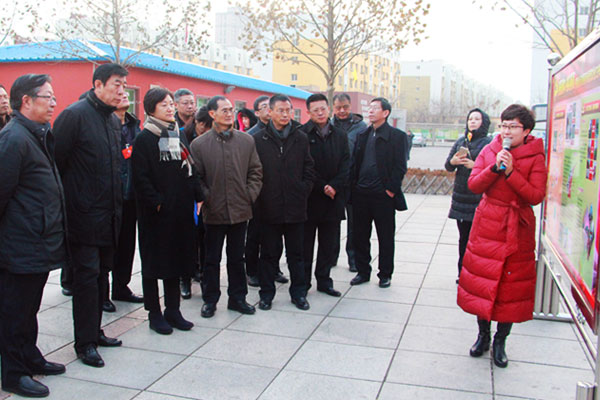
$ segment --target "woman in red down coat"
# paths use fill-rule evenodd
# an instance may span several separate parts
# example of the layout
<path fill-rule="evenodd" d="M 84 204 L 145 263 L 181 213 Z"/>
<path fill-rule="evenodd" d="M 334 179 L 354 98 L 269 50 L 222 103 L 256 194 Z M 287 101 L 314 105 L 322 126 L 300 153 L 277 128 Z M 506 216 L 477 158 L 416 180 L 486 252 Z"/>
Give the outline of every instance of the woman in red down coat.
<path fill-rule="evenodd" d="M 535 219 L 532 206 L 540 203 L 545 197 L 547 174 L 543 141 L 529 135 L 535 124 L 533 113 L 524 106 L 513 104 L 501 113 L 501 134 L 482 150 L 476 161 L 468 181 L 469 189 L 475 193 L 483 193 L 482 199 L 476 211 L 459 281 L 458 292 L 458 305 L 465 311 L 477 316 L 479 328 L 477 340 L 470 350 L 470 356 L 479 357 L 490 348 L 490 320 L 499 321 L 492 348 L 494 363 L 500 367 L 506 367 L 508 363 L 505 351 L 505 342 L 513 323 L 531 320 L 534 304 L 536 275 L 535 262 Z M 512 139 L 510 150 L 503 149 L 503 139 Z"/>

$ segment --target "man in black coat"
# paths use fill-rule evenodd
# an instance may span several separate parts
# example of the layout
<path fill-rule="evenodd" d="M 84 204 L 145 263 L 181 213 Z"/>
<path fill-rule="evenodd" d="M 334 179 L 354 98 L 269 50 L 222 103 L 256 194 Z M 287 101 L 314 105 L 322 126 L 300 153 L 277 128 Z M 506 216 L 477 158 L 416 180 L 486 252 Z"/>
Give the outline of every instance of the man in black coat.
<path fill-rule="evenodd" d="M 314 168 L 316 177 L 314 185 L 308 200 L 308 219 L 304 227 L 304 257 L 305 277 L 308 288 L 311 288 L 312 263 L 313 259 L 315 238 L 318 230 L 318 247 L 315 271 L 315 277 L 317 281 L 317 290 L 326 294 L 337 297 L 341 296 L 340 292 L 334 289 L 333 281 L 330 277 L 330 270 L 335 260 L 335 245 L 340 236 L 339 225 L 344 216 L 344 209 L 350 162 L 347 134 L 332 125 L 329 120 L 329 106 L 327 98 L 322 94 L 313 94 L 306 101 L 310 121 L 302 127 L 308 138 L 310 147 L 310 152 L 315 164 Z"/>
<path fill-rule="evenodd" d="M 101 330 L 102 306 L 108 283 L 108 273 L 113 264 L 121 223 L 122 201 L 121 184 L 121 161 L 123 157 L 120 148 L 121 125 L 114 111 L 123 97 L 128 71 L 118 64 L 104 64 L 95 69 L 92 88 L 83 99 L 67 107 L 56 119 L 54 127 L 56 139 L 56 160 L 64 185 L 69 227 L 69 241 L 73 279 L 73 310 L 76 353 L 85 364 L 96 367 L 104 367 L 104 362 L 97 351 L 97 346 L 120 346 L 122 341 L 106 337 Z"/>
<path fill-rule="evenodd" d="M 307 200 L 314 181 L 314 164 L 310 154 L 307 136 L 300 129 L 301 125 L 292 119 L 293 111 L 291 100 L 286 95 L 276 94 L 270 98 L 269 104 L 271 119 L 267 127 L 254 135 L 257 151 L 263 167 L 263 186 L 256 204 L 257 217 L 261 227 L 259 271 L 260 291 L 259 309 L 270 310 L 276 290 L 274 282 L 279 255 L 278 244 L 284 235 L 287 260 L 291 281 L 289 292 L 293 303 L 301 310 L 307 310 L 310 306 L 306 299 L 306 285 L 303 264 L 303 225 L 307 218 Z"/>
<path fill-rule="evenodd" d="M 356 258 L 357 275 L 351 280 L 350 285 L 358 285 L 369 281 L 371 272 L 370 240 L 373 220 L 376 228 L 379 245 L 379 286 L 385 288 L 390 286 L 394 265 L 395 210 L 402 211 L 408 209 L 402 190 L 402 180 L 407 170 L 406 147 L 407 142 L 405 133 L 388 125 L 387 119 L 391 111 L 391 104 L 385 98 L 376 98 L 371 101 L 369 109 L 369 119 L 371 124 L 367 130 L 359 134 L 353 156 L 351 171 L 351 199 L 354 217 L 354 242 Z"/>
<path fill-rule="evenodd" d="M 15 115 L 0 133 L 0 229 L 0 349 L 2 389 L 27 397 L 46 397 L 49 393 L 48 388 L 32 378 L 33 374 L 54 375 L 64 373 L 66 367 L 46 360 L 36 345 L 38 332 L 37 317 L 49 271 L 63 267 L 66 260 L 66 223 L 63 190 L 53 153 L 54 141 L 49 122 L 57 102 L 48 75 L 28 74 L 16 79 L 11 89 L 11 104 Z"/>
<path fill-rule="evenodd" d="M 0 84 L 0 130 L 9 122 L 10 118 L 9 96 L 4 86 Z"/>

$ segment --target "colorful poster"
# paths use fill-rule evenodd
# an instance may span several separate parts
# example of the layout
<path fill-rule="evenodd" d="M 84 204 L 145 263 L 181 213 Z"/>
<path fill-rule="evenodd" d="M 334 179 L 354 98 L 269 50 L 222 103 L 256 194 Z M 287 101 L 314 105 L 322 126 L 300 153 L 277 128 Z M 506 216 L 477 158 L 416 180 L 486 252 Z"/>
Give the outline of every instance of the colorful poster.
<path fill-rule="evenodd" d="M 553 76 L 552 113 L 549 123 L 550 141 L 548 152 L 549 174 L 544 233 L 560 255 L 561 260 L 582 297 L 588 310 L 596 310 L 596 303 L 598 258 L 598 219 L 600 184 L 598 177 L 598 150 L 600 111 L 600 43 L 591 48 Z"/>

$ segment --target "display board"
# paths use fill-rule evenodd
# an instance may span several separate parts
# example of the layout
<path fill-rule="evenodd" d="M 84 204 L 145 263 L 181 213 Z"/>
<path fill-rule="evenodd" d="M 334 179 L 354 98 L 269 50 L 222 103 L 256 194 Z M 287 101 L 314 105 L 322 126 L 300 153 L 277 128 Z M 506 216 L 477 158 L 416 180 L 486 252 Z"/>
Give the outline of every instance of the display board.
<path fill-rule="evenodd" d="M 600 118 L 600 44 L 596 42 L 552 75 L 552 82 L 548 145 L 548 168 L 549 172 L 545 213 L 544 234 L 572 281 L 573 295 L 590 326 L 594 327 L 598 310 L 597 298 L 598 266 L 600 235 L 598 234 L 600 201 L 600 175 L 598 149 Z"/>

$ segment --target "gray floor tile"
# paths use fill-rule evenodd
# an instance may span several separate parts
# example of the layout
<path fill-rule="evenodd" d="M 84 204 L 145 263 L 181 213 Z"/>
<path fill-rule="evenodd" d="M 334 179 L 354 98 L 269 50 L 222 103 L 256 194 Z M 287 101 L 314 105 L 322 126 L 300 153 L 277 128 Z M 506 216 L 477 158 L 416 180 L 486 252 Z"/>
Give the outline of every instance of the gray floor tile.
<path fill-rule="evenodd" d="M 161 393 L 157 393 L 146 391 L 145 390 L 131 400 L 186 400 L 187 398 L 177 396 L 173 396 L 167 395 Z"/>
<path fill-rule="evenodd" d="M 280 369 L 284 366 L 302 344 L 305 340 L 278 336 L 270 335 L 228 330 L 224 330 L 214 337 L 197 351 L 192 355 L 194 356 L 217 360 L 228 361 L 236 363 L 253 365 Z"/>
<path fill-rule="evenodd" d="M 147 391 L 143 391 L 145 392 L 142 392 L 134 398 L 131 400 L 187 400 L 190 398 L 186 397 L 174 396 L 158 393 Z"/>
<path fill-rule="evenodd" d="M 415 304 L 420 305 L 433 306 L 438 307 L 457 308 L 457 296 L 456 291 L 441 290 L 437 289 L 433 289 L 421 288 Z"/>
<path fill-rule="evenodd" d="M 380 383 L 368 381 L 321 375 L 318 375 L 295 371 L 282 371 L 259 399 L 262 400 L 304 400 L 308 399 L 313 400 L 337 400 L 360 399 L 371 400 L 376 398 Z"/>
<path fill-rule="evenodd" d="M 174 329 L 173 333 L 169 335 L 162 335 L 157 333 L 149 328 L 149 322 L 147 321 L 120 336 L 124 346 L 132 348 L 185 355 L 190 355 L 219 332 L 219 329 L 196 326 L 189 331 L 181 331 Z"/>
<path fill-rule="evenodd" d="M 383 381 L 394 351 L 387 349 L 382 349 L 333 343 L 327 343 L 309 340 L 302 347 L 287 365 L 285 370 L 301 371 L 318 374 L 376 381 Z"/>
<path fill-rule="evenodd" d="M 457 329 L 461 329 L 471 331 L 476 334 L 478 330 L 476 317 L 463 311 L 457 306 L 454 308 L 436 307 L 415 305 L 408 322 L 409 325 L 417 325 Z"/>
<path fill-rule="evenodd" d="M 406 274 L 395 274 L 393 278 L 392 285 L 388 288 L 383 289 L 378 287 L 378 285 L 368 284 L 364 284 L 351 287 L 345 296 L 347 298 L 380 301 L 410 304 L 414 303 L 419 288 L 403 286 Z M 419 275 L 410 275 L 414 277 Z"/>
<path fill-rule="evenodd" d="M 435 250 L 435 255 L 443 255 L 458 256 L 458 245 L 452 245 L 438 244 Z"/>
<path fill-rule="evenodd" d="M 492 394 L 484 394 L 446 389 L 440 389 L 420 386 L 416 386 L 391 383 L 384 383 L 378 400 L 441 400 L 494 400 Z"/>
<path fill-rule="evenodd" d="M 37 345 L 40 350 L 43 354 L 47 354 L 55 351 L 67 345 L 72 342 L 73 342 L 73 338 L 69 338 L 47 335 L 43 333 L 39 333 L 38 336 Z"/>
<path fill-rule="evenodd" d="M 448 290 L 456 293 L 457 289 L 456 278 L 454 275 L 438 275 L 431 273 L 427 273 L 423 282 L 422 287 L 429 289 Z"/>
<path fill-rule="evenodd" d="M 64 376 L 49 376 L 40 378 L 41 382 L 49 387 L 51 395 L 46 399 L 53 400 L 104 400 L 108 399 L 115 400 L 128 400 L 133 398 L 139 391 L 134 389 L 130 389 L 106 384 L 102 384 L 91 382 L 84 380 L 71 379 Z"/>
<path fill-rule="evenodd" d="M 556 339 L 512 334 L 507 338 L 506 349 L 509 359 L 517 361 L 527 362 L 585 369 L 590 367 L 582 348 L 578 341 L 574 340 Z"/>
<path fill-rule="evenodd" d="M 50 307 L 56 306 L 71 301 L 71 297 L 64 296 L 62 293 L 62 288 L 57 284 L 52 284 L 48 283 L 50 284 L 45 285 L 42 300 L 42 305 Z"/>
<path fill-rule="evenodd" d="M 516 362 L 510 361 L 508 367 L 504 369 L 494 368 L 494 379 L 495 393 L 498 395 L 513 396 L 512 395 L 545 400 L 558 400 L 571 399 L 575 398 L 576 387 L 577 381 L 582 381 L 593 382 L 594 377 L 592 371 L 543 365 Z"/>
<path fill-rule="evenodd" d="M 409 245 L 413 242 L 422 243 L 437 243 L 439 238 L 439 231 L 431 231 L 431 233 L 415 233 L 405 232 L 400 229 L 400 233 L 395 234 L 395 240 L 399 246 L 405 245 Z"/>
<path fill-rule="evenodd" d="M 433 263 L 433 262 L 429 265 L 428 274 L 432 275 L 436 275 L 447 276 L 455 280 L 458 276 L 458 269 L 457 265 L 458 257 L 457 255 L 454 263 L 437 263 L 439 262 Z"/>
<path fill-rule="evenodd" d="M 386 380 L 388 382 L 399 383 L 438 388 L 442 388 L 482 393 L 492 393 L 492 383 L 490 359 L 468 357 L 398 350 L 395 356 Z"/>
<path fill-rule="evenodd" d="M 554 338 L 576 340 L 575 327 L 573 323 L 568 323 L 534 319 L 526 322 L 513 325 L 511 332 L 515 334 Z"/>
<path fill-rule="evenodd" d="M 307 300 L 310 305 L 310 309 L 305 311 L 301 311 L 309 314 L 326 315 L 330 313 L 340 300 L 340 297 L 333 297 L 317 291 L 315 282 L 313 282 L 313 286 L 308 293 Z M 299 311 L 289 298 L 278 298 L 273 303 L 273 310 L 292 312 L 299 312 Z M 340 291 L 344 295 L 347 293 L 350 287 L 348 280 L 343 282 L 334 282 L 334 288 Z"/>
<path fill-rule="evenodd" d="M 402 261 L 417 262 L 424 262 L 426 263 L 430 262 L 435 248 L 435 244 L 427 243 L 408 243 L 402 244 L 398 243 L 395 248 L 394 260 Z"/>
<path fill-rule="evenodd" d="M 333 310 L 330 315 L 336 317 L 358 319 L 362 320 L 386 322 L 400 324 L 404 324 L 408 318 L 408 314 L 412 306 L 398 303 L 391 303 L 344 298 L 340 302 Z"/>
<path fill-rule="evenodd" d="M 73 329 L 73 322 L 72 311 L 69 309 L 58 307 L 54 307 L 38 313 L 38 318 L 39 332 L 55 336 L 66 338 L 73 340 L 74 336 Z"/>
<path fill-rule="evenodd" d="M 311 336 L 311 340 L 315 340 L 336 343 L 368 346 L 394 349 L 397 347 L 404 325 L 370 321 L 332 317 L 327 317 L 321 324 L 315 333 Z"/>
<path fill-rule="evenodd" d="M 399 273 L 395 272 L 392 277 L 392 285 L 405 287 L 418 288 L 421 286 L 423 279 L 423 274 L 405 273 Z M 372 279 L 378 284 L 378 278 L 373 274 Z"/>
<path fill-rule="evenodd" d="M 92 368 L 78 361 L 72 363 L 67 366 L 66 376 L 72 378 L 136 389 L 144 389 L 154 382 L 183 360 L 184 356 L 122 347 L 118 348 L 100 348 L 100 353 L 107 365 L 103 368 Z"/>
<path fill-rule="evenodd" d="M 276 376 L 278 369 L 251 366 L 227 362 L 192 357 L 186 360 L 149 388 L 150 391 L 203 400 L 225 400 L 229 399 L 244 400 L 256 399 Z"/>
<path fill-rule="evenodd" d="M 475 340 L 477 335 L 477 331 L 469 332 L 465 330 L 450 329 L 446 328 L 411 325 L 407 325 L 398 349 L 418 351 L 441 354 L 447 354 L 465 356 L 469 354 L 469 350 Z"/>
<path fill-rule="evenodd" d="M 419 263 L 407 262 L 403 261 L 401 262 L 396 260 L 394 263 L 394 273 L 415 274 L 424 276 L 426 272 L 428 267 L 428 263 Z"/>
<path fill-rule="evenodd" d="M 307 338 L 324 318 L 323 316 L 299 312 L 286 312 L 274 310 L 264 311 L 258 309 L 255 315 L 247 316 L 242 316 L 229 326 L 230 329 L 248 332 L 261 333 L 298 338 Z"/>

